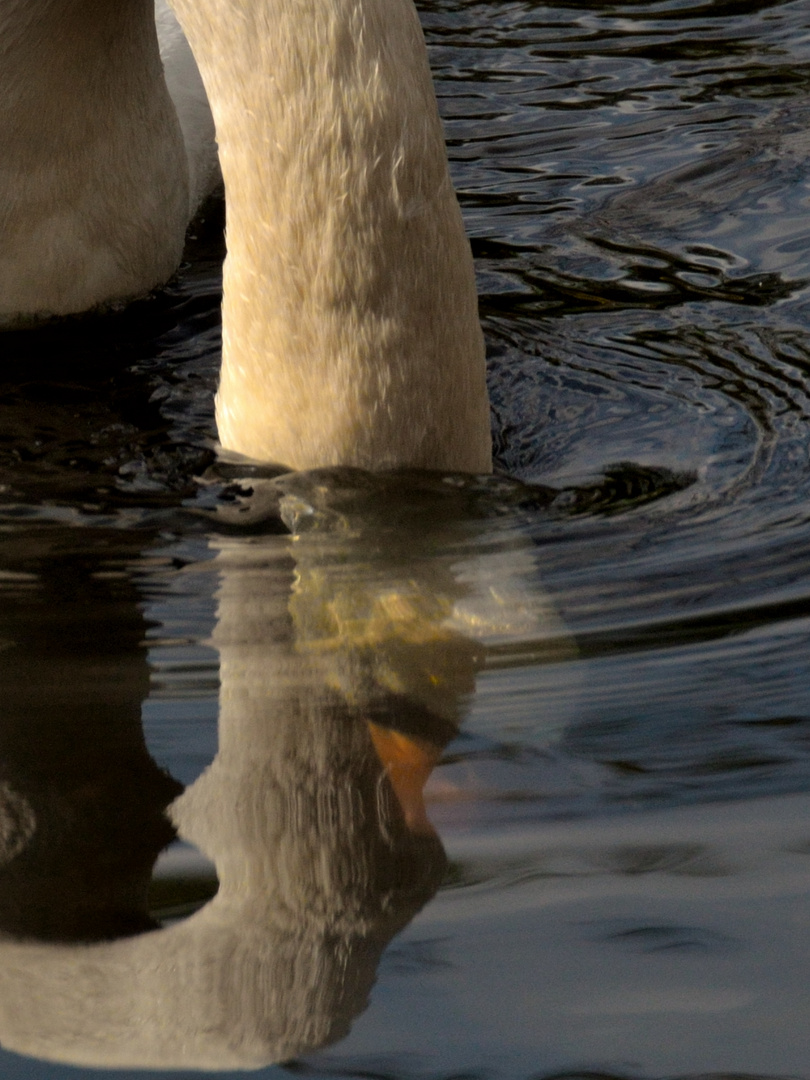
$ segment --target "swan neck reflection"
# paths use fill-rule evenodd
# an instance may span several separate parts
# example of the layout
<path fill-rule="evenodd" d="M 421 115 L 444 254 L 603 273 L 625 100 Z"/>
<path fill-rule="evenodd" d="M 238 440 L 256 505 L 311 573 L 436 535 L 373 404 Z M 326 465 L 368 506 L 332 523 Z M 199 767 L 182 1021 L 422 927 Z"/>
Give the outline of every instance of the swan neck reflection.
<path fill-rule="evenodd" d="M 170 806 L 170 816 L 182 837 L 195 843 L 215 861 L 221 885 L 216 897 L 185 921 L 113 941 L 71 943 L 69 929 L 58 944 L 7 937 L 0 941 L 0 1037 L 4 1046 L 26 1054 L 88 1066 L 245 1069 L 281 1060 L 342 1037 L 367 1003 L 383 948 L 434 893 L 447 867 L 442 847 L 434 833 L 413 828 L 386 771 L 392 756 L 375 743 L 367 715 L 369 706 L 379 721 L 385 693 L 348 641 L 337 655 L 302 638 L 291 600 L 294 570 L 313 583 L 321 547 L 295 546 L 294 564 L 287 539 L 278 542 L 223 542 L 216 560 L 221 580 L 214 642 L 221 657 L 220 750 L 208 770 Z M 49 883 L 38 877 L 26 881 L 33 894 L 59 902 L 59 876 L 80 868 L 89 836 L 74 834 Z M 106 864 L 111 874 L 145 885 L 145 865 Z M 113 769 L 118 746 L 96 749 L 95 767 Z M 23 840 L 32 849 L 49 839 L 38 834 L 42 818 Z M 13 851 L 1 874 L 24 863 L 27 848 Z M 145 687 L 131 682 L 120 694 L 133 697 L 128 714 Z M 318 606 L 329 594 L 329 573 L 322 593 L 297 602 Z M 105 832 L 91 812 L 85 819 L 85 833 Z M 17 769 L 18 794 L 26 795 L 27 772 Z M 95 798 L 94 788 L 66 795 L 69 799 Z M 401 714 L 406 694 L 398 693 L 393 715 Z M 103 621 L 97 647 L 103 648 Z M 58 732 L 59 714 L 50 720 Z"/>

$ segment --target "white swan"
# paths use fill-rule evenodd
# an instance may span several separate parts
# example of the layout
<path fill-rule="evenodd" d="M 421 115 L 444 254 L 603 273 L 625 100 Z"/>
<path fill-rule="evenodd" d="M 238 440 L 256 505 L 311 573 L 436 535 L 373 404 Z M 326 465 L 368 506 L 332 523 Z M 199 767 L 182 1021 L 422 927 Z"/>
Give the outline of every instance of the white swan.
<path fill-rule="evenodd" d="M 144 295 L 167 280 L 179 265 L 188 220 L 216 181 L 217 165 L 213 126 L 198 71 L 179 27 L 163 0 L 130 0 L 126 3 L 93 4 L 29 0 L 0 6 L 0 38 L 3 42 L 0 81 L 0 326 L 71 314 Z"/>
<path fill-rule="evenodd" d="M 451 181 L 421 27 L 411 0 L 256 0 L 248 5 L 226 0 L 172 0 L 199 65 L 215 119 L 226 198 L 228 252 L 224 280 L 222 369 L 216 420 L 222 446 L 255 459 L 275 461 L 296 469 L 339 464 L 378 468 L 404 465 L 474 472 L 491 470 L 491 443 L 483 348 L 471 255 Z"/>
<path fill-rule="evenodd" d="M 473 472 L 491 471 L 491 446 L 484 358 L 472 259 L 452 186 L 421 28 L 411 0 L 266 0 L 244 5 L 225 0 L 176 0 L 176 10 L 202 71 L 216 120 L 227 199 L 228 243 L 223 302 L 223 360 L 216 415 L 224 449 L 297 469 L 343 464 L 372 468 L 413 466 Z M 97 4 L 29 0 L 0 12 L 0 40 L 7 42 L 0 71 L 0 322 L 76 312 L 143 294 L 171 276 L 179 261 L 191 198 L 197 200 L 211 156 L 185 150 L 209 121 L 199 88 L 186 92 L 195 65 L 162 0 L 158 0 L 157 27 L 162 31 L 167 78 L 163 77 L 152 0 Z"/>

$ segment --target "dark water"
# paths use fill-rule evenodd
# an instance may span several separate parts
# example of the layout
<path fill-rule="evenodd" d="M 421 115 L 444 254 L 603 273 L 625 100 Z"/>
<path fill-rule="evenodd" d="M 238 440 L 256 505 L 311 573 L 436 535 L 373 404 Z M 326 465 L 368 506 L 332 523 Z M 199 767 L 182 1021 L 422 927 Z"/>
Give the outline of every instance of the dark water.
<path fill-rule="evenodd" d="M 810 1076 L 810 314 L 809 11 L 805 0 L 535 4 L 457 1 L 421 4 L 453 168 L 477 259 L 499 469 L 510 477 L 478 482 L 429 476 L 249 475 L 215 461 L 212 397 L 218 367 L 221 206 L 195 228 L 181 277 L 164 295 L 113 317 L 3 338 L 0 390 L 0 1071 L 11 1079 L 71 1077 L 95 1068 L 191 1077 L 206 1069 L 381 1079 Z"/>

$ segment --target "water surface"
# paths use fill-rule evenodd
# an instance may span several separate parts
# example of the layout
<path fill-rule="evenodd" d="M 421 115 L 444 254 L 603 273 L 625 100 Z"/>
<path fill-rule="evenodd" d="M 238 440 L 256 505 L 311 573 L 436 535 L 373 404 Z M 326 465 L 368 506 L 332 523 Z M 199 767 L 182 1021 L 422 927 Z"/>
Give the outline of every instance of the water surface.
<path fill-rule="evenodd" d="M 477 261 L 500 477 L 479 481 L 411 474 L 380 478 L 340 471 L 287 478 L 216 462 L 212 397 L 218 369 L 221 209 L 215 202 L 192 232 L 182 273 L 166 293 L 116 316 L 3 337 L 0 383 L 0 864 L 0 1067 L 13 1080 L 85 1074 L 195 1076 L 206 1070 L 384 1078 L 808 1076 L 810 901 L 810 469 L 810 249 L 808 152 L 810 19 L 804 0 L 636 0 L 618 4 L 444 1 L 420 3 L 457 185 Z"/>

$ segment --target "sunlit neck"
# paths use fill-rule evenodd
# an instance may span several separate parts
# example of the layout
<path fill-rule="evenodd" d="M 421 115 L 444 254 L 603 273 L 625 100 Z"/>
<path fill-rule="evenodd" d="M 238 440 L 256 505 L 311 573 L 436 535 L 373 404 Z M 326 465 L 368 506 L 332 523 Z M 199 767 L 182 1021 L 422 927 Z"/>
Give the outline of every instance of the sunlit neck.
<path fill-rule="evenodd" d="M 299 469 L 340 463 L 372 468 L 401 465 L 481 472 L 491 469 L 489 413 L 484 374 L 484 356 L 471 255 L 448 172 L 443 139 L 421 29 L 411 0 L 260 0 L 235 12 L 224 0 L 179 0 L 176 9 L 202 70 L 215 118 L 226 190 L 228 253 L 224 278 L 222 376 L 217 402 L 218 433 L 225 449 Z"/>

